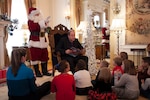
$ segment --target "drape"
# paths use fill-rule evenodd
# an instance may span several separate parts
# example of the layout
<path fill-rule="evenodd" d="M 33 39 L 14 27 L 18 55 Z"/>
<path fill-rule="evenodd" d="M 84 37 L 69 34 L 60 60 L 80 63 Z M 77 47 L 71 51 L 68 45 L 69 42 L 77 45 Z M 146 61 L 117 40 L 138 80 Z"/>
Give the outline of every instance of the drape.
<path fill-rule="evenodd" d="M 6 5 L 7 9 L 7 12 L 9 19 L 11 15 L 11 8 L 12 0 L 6 0 L 6 3 L 7 7 Z"/>
<path fill-rule="evenodd" d="M 69 25 L 73 27 L 72 28 L 76 30 L 76 29 L 79 24 L 81 19 L 80 18 L 81 8 L 80 3 L 81 5 L 80 0 L 69 0 L 71 1 L 70 6 L 71 6 L 70 9 L 71 15 L 70 24 L 72 25 Z"/>
<path fill-rule="evenodd" d="M 4 39 L 3 37 L 4 41 L 4 66 L 9 66 L 10 64 L 9 56 L 8 55 L 8 51 L 6 45 L 8 39 L 8 35 L 7 26 L 5 26 L 4 31 Z M 2 13 L 5 14 L 7 13 L 7 15 L 10 19 L 11 15 L 11 8 L 12 0 L 5 0 L 4 3 L 3 8 L 4 6 L 3 11 Z"/>
<path fill-rule="evenodd" d="M 29 8 L 37 6 L 36 5 L 36 0 L 24 0 L 26 9 L 27 15 L 29 14 Z"/>
<path fill-rule="evenodd" d="M 77 27 L 80 23 L 81 17 L 80 19 L 81 7 L 80 0 L 75 0 L 75 5 L 76 3 L 75 8 L 75 12 L 76 22 Z"/>
<path fill-rule="evenodd" d="M 4 31 L 4 66 L 8 67 L 10 64 L 10 60 L 8 55 L 8 51 L 6 45 L 8 39 L 8 35 L 7 26 L 5 26 Z"/>

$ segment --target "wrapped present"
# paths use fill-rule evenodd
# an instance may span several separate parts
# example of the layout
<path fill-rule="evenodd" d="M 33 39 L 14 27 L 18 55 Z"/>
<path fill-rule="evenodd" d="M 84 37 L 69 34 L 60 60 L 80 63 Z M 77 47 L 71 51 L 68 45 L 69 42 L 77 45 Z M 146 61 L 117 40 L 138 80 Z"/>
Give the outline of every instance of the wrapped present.
<path fill-rule="evenodd" d="M 2 70 L 0 70 L 0 80 L 2 77 Z"/>
<path fill-rule="evenodd" d="M 2 78 L 6 78 L 6 71 L 8 70 L 4 69 L 2 72 Z"/>
<path fill-rule="evenodd" d="M 0 69 L 0 79 L 5 78 L 6 78 L 6 74 L 7 70 L 6 69 L 2 69 L 1 71 Z"/>

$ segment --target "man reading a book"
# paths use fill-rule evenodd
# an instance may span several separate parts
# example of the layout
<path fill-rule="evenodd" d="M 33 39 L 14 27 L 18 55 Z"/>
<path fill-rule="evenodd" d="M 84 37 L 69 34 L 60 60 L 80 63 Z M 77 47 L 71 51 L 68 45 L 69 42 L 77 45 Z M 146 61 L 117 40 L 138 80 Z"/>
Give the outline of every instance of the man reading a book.
<path fill-rule="evenodd" d="M 74 30 L 70 30 L 68 33 L 67 37 L 62 37 L 59 42 L 57 46 L 56 47 L 56 52 L 60 52 L 61 56 L 61 59 L 63 59 L 67 60 L 70 64 L 70 69 L 72 72 L 73 73 L 75 72 L 75 68 L 76 64 L 77 63 L 79 59 L 81 59 L 85 60 L 86 64 L 88 65 L 88 57 L 83 55 L 85 54 L 85 50 L 78 40 L 78 39 L 75 38 L 75 32 Z M 87 68 L 88 71 L 88 66 Z"/>

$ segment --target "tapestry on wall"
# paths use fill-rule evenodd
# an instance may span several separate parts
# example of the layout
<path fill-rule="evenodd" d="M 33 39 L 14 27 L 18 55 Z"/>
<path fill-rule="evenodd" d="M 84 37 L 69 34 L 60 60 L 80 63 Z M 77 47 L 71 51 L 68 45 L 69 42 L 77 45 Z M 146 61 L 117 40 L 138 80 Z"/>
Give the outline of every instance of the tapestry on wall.
<path fill-rule="evenodd" d="M 141 45 L 150 43 L 150 39 L 149 41 L 150 35 L 150 0 L 126 0 L 126 23 L 127 27 L 126 36 L 126 44 L 135 44 L 140 45 L 141 43 Z"/>

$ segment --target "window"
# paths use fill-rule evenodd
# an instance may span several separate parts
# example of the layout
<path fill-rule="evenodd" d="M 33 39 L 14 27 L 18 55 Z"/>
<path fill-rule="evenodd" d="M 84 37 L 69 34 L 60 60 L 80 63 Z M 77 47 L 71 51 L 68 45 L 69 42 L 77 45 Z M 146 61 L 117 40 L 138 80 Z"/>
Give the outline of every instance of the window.
<path fill-rule="evenodd" d="M 25 5 L 24 0 L 12 0 L 11 16 L 11 20 L 16 19 L 18 19 L 19 23 L 18 25 L 18 29 L 13 31 L 13 35 L 11 36 L 12 35 L 8 35 L 8 40 L 6 45 L 8 50 L 8 54 L 9 56 L 12 50 L 12 47 L 15 46 L 23 46 L 24 40 L 24 30 L 21 29 L 21 28 L 23 24 L 27 24 L 27 15 Z M 27 32 L 27 37 L 29 36 L 29 32 Z"/>
<path fill-rule="evenodd" d="M 16 17 L 19 21 L 19 27 L 20 29 L 23 23 L 27 23 L 27 17 L 26 10 L 24 2 L 24 0 L 12 0 L 12 6 L 11 10 L 12 8 L 11 13 L 11 19 L 16 19 Z"/>

